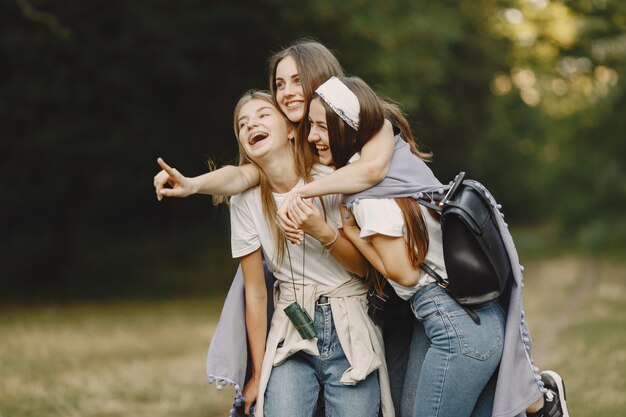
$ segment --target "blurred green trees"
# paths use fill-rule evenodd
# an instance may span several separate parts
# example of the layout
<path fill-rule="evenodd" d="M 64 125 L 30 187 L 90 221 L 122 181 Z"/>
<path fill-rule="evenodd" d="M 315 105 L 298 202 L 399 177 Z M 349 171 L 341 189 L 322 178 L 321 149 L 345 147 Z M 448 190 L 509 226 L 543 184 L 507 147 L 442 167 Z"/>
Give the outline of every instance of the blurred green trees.
<path fill-rule="evenodd" d="M 626 3 L 604 0 L 409 1 L 321 0 L 306 3 L 283 0 L 197 2 L 192 0 L 126 2 L 114 0 L 102 4 L 17 0 L 0 3 L 0 159 L 4 190 L 0 213 L 2 236 L 0 243 L 0 292 L 1 297 L 83 296 L 161 294 L 225 289 L 235 266 L 229 254 L 227 209 L 212 207 L 207 197 L 156 203 L 151 184 L 159 155 L 188 175 L 203 173 L 208 157 L 225 164 L 234 161 L 236 149 L 230 126 L 231 111 L 239 95 L 249 88 L 267 88 L 266 60 L 272 52 L 304 36 L 314 37 L 334 50 L 349 73 L 360 76 L 386 96 L 403 105 L 421 142 L 435 151 L 434 169 L 444 182 L 463 169 L 490 187 L 510 220 L 518 224 L 554 224 L 559 235 L 573 238 L 581 246 L 601 249 L 626 243 L 625 127 L 626 119 Z"/>
<path fill-rule="evenodd" d="M 623 246 L 626 239 L 626 200 L 625 131 L 626 22 L 626 6 L 625 2 L 589 1 L 552 2 L 544 0 L 510 2 L 510 7 L 500 11 L 500 20 L 492 26 L 494 33 L 511 42 L 506 58 L 511 70 L 493 77 L 492 88 L 496 95 L 518 95 L 522 102 L 532 110 L 530 122 L 535 126 L 534 133 L 516 136 L 519 150 L 531 158 L 537 169 L 533 174 L 536 192 L 531 195 L 544 199 L 542 216 L 555 222 L 563 234 L 576 238 L 579 245 L 591 249 L 605 249 Z M 509 103 L 509 114 L 523 104 Z"/>

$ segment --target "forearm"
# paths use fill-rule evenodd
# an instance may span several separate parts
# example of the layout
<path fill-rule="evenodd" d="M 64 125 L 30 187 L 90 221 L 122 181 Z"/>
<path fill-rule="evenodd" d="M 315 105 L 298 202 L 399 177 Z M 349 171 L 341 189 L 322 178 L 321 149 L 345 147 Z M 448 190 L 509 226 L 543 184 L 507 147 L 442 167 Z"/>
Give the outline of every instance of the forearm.
<path fill-rule="evenodd" d="M 334 194 L 354 194 L 370 188 L 378 183 L 384 176 L 377 167 L 367 163 L 359 163 L 360 160 L 343 167 L 326 176 L 299 187 L 294 190 L 305 198 Z"/>
<path fill-rule="evenodd" d="M 261 249 L 257 250 L 241 258 L 240 259 L 244 281 L 246 308 L 245 306 L 247 336 L 249 345 L 252 364 L 252 374 L 254 378 L 259 378 L 265 350 L 267 329 L 267 289 L 265 285 L 265 276 L 263 268 Z"/>
<path fill-rule="evenodd" d="M 338 229 L 337 233 L 339 233 L 335 242 L 330 245 L 324 245 L 327 251 L 333 256 L 335 260 L 347 270 L 359 277 L 365 277 L 367 273 L 367 262 L 365 258 L 349 240 L 344 236 L 342 231 Z"/>
<path fill-rule="evenodd" d="M 258 169 L 252 163 L 240 166 L 236 166 L 228 165 L 202 175 L 190 179 L 192 186 L 193 193 L 198 194 L 217 195 L 230 196 L 238 194 L 259 183 L 259 178 Z"/>
<path fill-rule="evenodd" d="M 384 266 L 385 272 L 380 271 L 389 279 L 401 285 L 408 287 L 412 287 L 418 283 L 420 275 L 420 270 L 417 266 L 413 264 L 409 256 L 407 243 L 403 237 L 399 236 L 389 236 L 380 234 L 376 234 L 370 237 L 371 245 L 380 258 L 381 262 Z"/>
<path fill-rule="evenodd" d="M 346 238 L 342 236 L 341 230 L 329 225 L 326 221 L 321 221 L 313 227 L 305 227 L 304 231 L 311 236 L 319 241 L 321 245 L 325 248 L 325 252 L 332 255 L 337 262 L 350 272 L 360 277 L 364 277 L 367 272 L 367 264 L 365 259 L 361 254 Z"/>
<path fill-rule="evenodd" d="M 267 322 L 266 313 L 267 297 L 258 297 L 246 295 L 246 327 L 252 365 L 252 378 L 259 378 L 261 372 L 261 368 L 265 352 Z"/>
<path fill-rule="evenodd" d="M 372 266 L 384 276 L 387 277 L 387 272 L 382 259 L 371 243 L 364 239 L 360 238 L 360 228 L 353 226 L 348 227 L 344 225 L 343 231 L 346 238 L 360 254 L 362 254 Z"/>
<path fill-rule="evenodd" d="M 390 122 L 386 120 L 380 131 L 362 148 L 360 158 L 356 161 L 343 167 L 324 177 L 295 189 L 302 197 L 307 198 L 331 194 L 351 194 L 363 191 L 375 185 L 383 179 L 388 171 L 394 148 L 394 142 L 393 129 Z"/>

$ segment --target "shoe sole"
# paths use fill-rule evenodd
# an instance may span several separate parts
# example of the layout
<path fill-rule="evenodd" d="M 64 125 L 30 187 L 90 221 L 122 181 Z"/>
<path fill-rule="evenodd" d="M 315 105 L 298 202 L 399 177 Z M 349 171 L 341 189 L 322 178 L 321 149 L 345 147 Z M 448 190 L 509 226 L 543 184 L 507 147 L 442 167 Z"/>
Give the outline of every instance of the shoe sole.
<path fill-rule="evenodd" d="M 559 398 L 561 406 L 563 413 L 563 417 L 569 417 L 569 413 L 567 408 L 566 399 L 566 394 L 565 385 L 563 380 L 558 373 L 548 370 L 541 372 L 542 375 L 545 375 L 552 380 L 551 383 L 558 387 L 559 394 L 562 393 L 562 398 Z"/>

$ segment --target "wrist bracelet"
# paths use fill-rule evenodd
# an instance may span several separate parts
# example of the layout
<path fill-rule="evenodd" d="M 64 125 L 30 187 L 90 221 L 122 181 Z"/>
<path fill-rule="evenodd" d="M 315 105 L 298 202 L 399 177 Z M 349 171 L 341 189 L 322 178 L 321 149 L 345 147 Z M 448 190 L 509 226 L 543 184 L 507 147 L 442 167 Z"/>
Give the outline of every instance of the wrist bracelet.
<path fill-rule="evenodd" d="M 328 243 L 327 244 L 323 244 L 324 247 L 323 252 L 325 256 L 329 256 L 337 241 L 339 237 L 339 232 L 336 228 L 334 238 Z"/>

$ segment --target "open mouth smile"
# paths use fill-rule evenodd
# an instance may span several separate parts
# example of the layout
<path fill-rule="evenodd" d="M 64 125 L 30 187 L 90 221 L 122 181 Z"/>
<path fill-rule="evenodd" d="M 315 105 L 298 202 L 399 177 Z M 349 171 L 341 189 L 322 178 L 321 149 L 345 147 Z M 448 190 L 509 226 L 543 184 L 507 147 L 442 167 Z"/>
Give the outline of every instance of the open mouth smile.
<path fill-rule="evenodd" d="M 329 150 L 329 147 L 324 145 L 316 145 L 316 148 L 318 152 L 318 154 L 321 153 L 325 152 Z"/>
<path fill-rule="evenodd" d="M 302 105 L 303 102 L 301 101 L 293 101 L 286 103 L 286 108 L 289 109 L 294 109 Z"/>
<path fill-rule="evenodd" d="M 249 136 L 249 143 L 250 145 L 254 145 L 265 139 L 269 136 L 268 133 L 264 132 L 255 132 Z"/>

